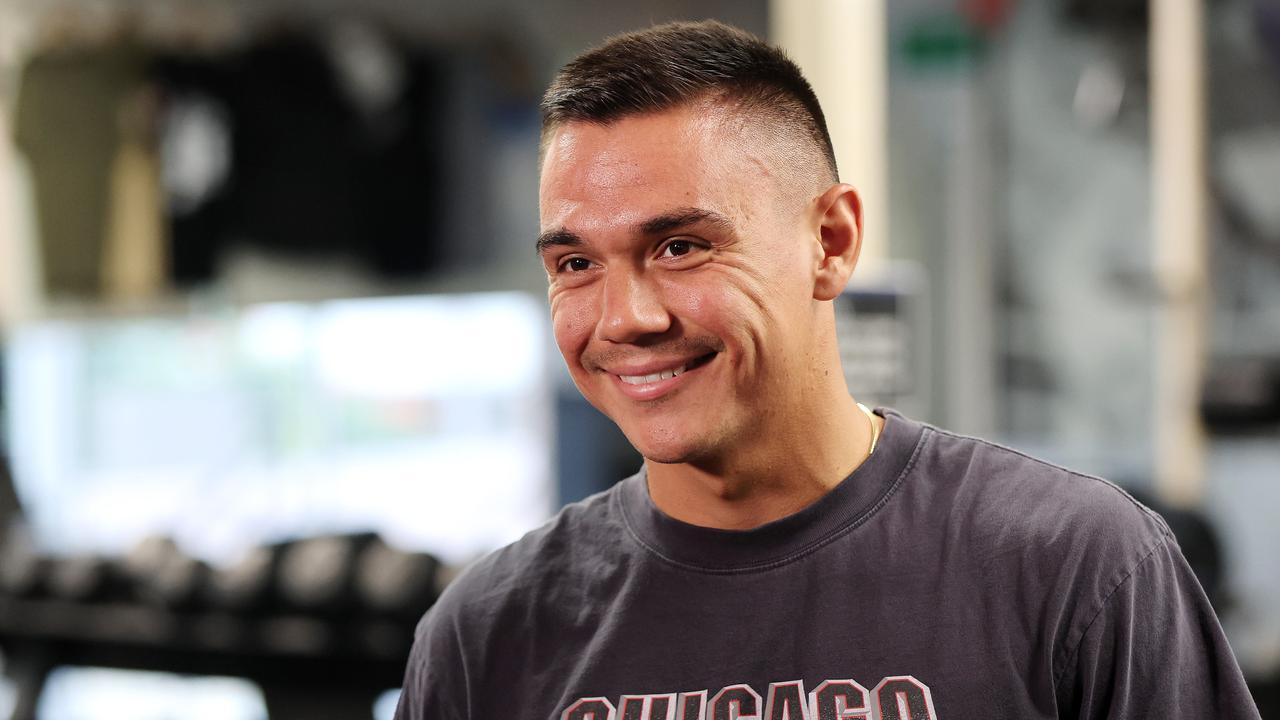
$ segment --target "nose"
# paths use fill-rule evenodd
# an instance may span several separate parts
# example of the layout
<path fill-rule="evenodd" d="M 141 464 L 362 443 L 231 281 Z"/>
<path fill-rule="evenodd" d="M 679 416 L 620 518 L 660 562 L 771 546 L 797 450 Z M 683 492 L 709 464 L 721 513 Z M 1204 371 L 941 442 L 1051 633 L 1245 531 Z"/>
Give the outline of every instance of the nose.
<path fill-rule="evenodd" d="M 596 329 L 596 339 L 619 343 L 629 343 L 645 336 L 664 333 L 671 328 L 671 318 L 662 300 L 660 289 L 654 286 L 653 282 L 639 273 L 623 272 L 606 276 L 601 301 L 601 312 Z"/>

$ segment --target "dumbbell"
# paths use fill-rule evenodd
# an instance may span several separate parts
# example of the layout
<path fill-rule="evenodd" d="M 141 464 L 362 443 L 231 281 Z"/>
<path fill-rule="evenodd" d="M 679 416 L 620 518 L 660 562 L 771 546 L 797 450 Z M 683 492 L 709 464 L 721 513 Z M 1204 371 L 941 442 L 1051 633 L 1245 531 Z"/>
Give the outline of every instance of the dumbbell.
<path fill-rule="evenodd" d="M 46 590 L 50 561 L 37 552 L 30 532 L 23 523 L 15 521 L 10 523 L 6 529 L 0 549 L 0 593 L 15 597 L 32 597 L 37 596 Z"/>
<path fill-rule="evenodd" d="M 336 614 L 348 614 L 361 604 L 354 587 L 354 578 L 359 556 L 378 537 L 371 532 L 351 535 L 333 535 L 300 539 L 288 544 L 282 551 L 279 563 L 277 583 L 281 599 L 286 607 L 311 613 Z"/>
<path fill-rule="evenodd" d="M 125 583 L 110 560 L 93 553 L 77 553 L 71 555 L 48 558 L 46 583 L 48 595 L 54 598 L 79 602 L 92 602 L 118 599 Z"/>
<path fill-rule="evenodd" d="M 171 608 L 188 609 L 201 606 L 206 596 L 206 587 L 209 581 L 210 569 L 206 563 L 185 553 L 171 537 L 157 535 L 144 538 L 125 555 L 121 562 L 124 574 L 129 578 L 135 597 L 145 602 Z"/>
<path fill-rule="evenodd" d="M 49 598 L 81 602 L 118 599 L 124 583 L 117 568 L 104 557 L 91 553 L 78 553 L 62 556 L 49 556 L 39 551 L 25 525 L 15 521 L 8 527 L 0 553 L 0 591 L 9 596 L 27 598 Z"/>
<path fill-rule="evenodd" d="M 276 582 L 279 570 L 280 558 L 288 544 L 267 544 L 253 547 L 237 560 L 231 564 L 213 569 L 210 575 L 208 589 L 208 603 L 211 607 L 249 614 L 267 612 L 279 605 L 276 593 Z"/>
<path fill-rule="evenodd" d="M 437 582 L 441 565 L 437 558 L 429 554 L 408 552 L 392 547 L 380 538 L 376 538 L 364 548 L 359 557 L 356 568 L 355 586 L 362 603 L 376 613 L 411 619 L 418 617 L 434 602 L 438 594 Z"/>

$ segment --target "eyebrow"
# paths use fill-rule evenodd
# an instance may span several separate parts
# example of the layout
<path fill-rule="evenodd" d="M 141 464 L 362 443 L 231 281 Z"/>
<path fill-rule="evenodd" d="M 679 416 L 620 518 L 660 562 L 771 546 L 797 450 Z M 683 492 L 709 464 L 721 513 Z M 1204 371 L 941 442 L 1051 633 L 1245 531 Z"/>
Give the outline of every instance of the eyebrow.
<path fill-rule="evenodd" d="M 635 229 L 638 234 L 649 236 L 659 235 L 700 223 L 706 223 L 723 230 L 732 229 L 732 223 L 728 218 L 714 211 L 693 207 L 684 207 L 675 209 L 647 219 L 636 224 Z M 580 236 L 564 228 L 559 228 L 542 233 L 536 241 L 536 251 L 540 255 L 553 246 L 577 247 L 585 243 Z"/>
<path fill-rule="evenodd" d="M 648 219 L 638 224 L 637 228 L 642 235 L 655 235 L 669 232 L 695 224 L 706 223 L 721 229 L 729 229 L 732 225 L 728 218 L 716 212 L 696 207 L 685 207 L 676 209 Z"/>
<path fill-rule="evenodd" d="M 584 243 L 580 236 L 565 229 L 561 228 L 542 233 L 538 238 L 536 244 L 536 252 L 540 255 L 544 253 L 547 249 L 553 246 L 564 246 L 575 247 L 580 246 Z"/>

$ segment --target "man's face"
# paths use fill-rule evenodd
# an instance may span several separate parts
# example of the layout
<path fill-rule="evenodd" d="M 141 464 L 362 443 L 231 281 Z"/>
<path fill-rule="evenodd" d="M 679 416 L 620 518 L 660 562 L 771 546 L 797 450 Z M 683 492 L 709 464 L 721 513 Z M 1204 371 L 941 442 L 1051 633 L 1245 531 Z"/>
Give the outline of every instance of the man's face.
<path fill-rule="evenodd" d="M 730 113 L 715 105 L 696 104 L 664 112 L 630 117 L 609 124 L 567 123 L 548 139 L 540 184 L 541 256 L 549 276 L 549 297 L 555 337 L 575 383 L 587 399 L 616 423 L 646 459 L 667 463 L 712 460 L 754 441 L 814 386 L 815 323 L 814 272 L 821 255 L 808 195 L 781 191 L 790 185 L 777 175 L 777 150 L 743 132 L 740 123 L 725 123 Z"/>

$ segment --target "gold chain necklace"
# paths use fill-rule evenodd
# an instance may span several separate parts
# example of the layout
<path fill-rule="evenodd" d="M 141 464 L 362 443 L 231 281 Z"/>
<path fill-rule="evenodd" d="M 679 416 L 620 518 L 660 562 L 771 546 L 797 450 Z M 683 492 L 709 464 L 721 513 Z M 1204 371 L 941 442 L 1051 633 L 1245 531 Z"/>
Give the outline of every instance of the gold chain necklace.
<path fill-rule="evenodd" d="M 868 458 L 875 451 L 880 432 L 878 425 L 876 422 L 872 411 L 863 404 L 859 402 L 856 406 L 867 416 L 871 429 L 871 435 L 870 446 L 867 454 Z"/>

